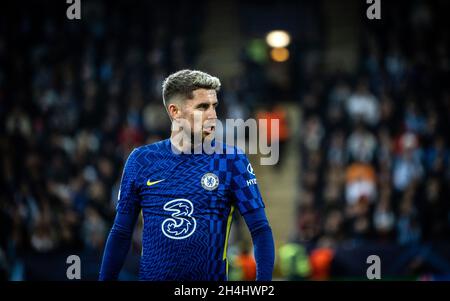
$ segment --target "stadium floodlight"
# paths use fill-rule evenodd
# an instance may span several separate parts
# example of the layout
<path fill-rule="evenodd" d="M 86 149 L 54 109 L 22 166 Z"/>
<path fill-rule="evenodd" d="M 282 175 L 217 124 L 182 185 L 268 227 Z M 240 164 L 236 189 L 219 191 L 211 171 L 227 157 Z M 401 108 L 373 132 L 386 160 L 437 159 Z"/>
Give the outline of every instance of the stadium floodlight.
<path fill-rule="evenodd" d="M 291 38 L 288 32 L 281 30 L 276 30 L 269 32 L 266 36 L 266 41 L 269 46 L 275 48 L 282 48 L 288 46 L 291 40 Z"/>

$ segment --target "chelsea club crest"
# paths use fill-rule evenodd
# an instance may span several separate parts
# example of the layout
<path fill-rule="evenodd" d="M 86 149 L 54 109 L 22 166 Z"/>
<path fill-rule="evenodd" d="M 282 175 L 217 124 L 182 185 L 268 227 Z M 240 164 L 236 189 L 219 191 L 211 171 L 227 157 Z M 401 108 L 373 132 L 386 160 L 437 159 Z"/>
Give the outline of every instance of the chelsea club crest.
<path fill-rule="evenodd" d="M 211 191 L 217 188 L 219 184 L 219 180 L 218 176 L 213 173 L 205 173 L 201 179 L 201 183 L 202 187 L 206 190 Z"/>

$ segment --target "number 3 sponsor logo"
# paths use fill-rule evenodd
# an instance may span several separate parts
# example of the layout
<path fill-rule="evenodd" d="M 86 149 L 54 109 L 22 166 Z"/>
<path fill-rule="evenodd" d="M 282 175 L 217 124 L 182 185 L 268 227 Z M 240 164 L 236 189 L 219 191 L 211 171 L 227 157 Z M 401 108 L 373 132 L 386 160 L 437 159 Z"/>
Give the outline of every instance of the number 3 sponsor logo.
<path fill-rule="evenodd" d="M 195 232 L 196 226 L 196 220 L 191 216 L 194 210 L 192 202 L 186 199 L 176 199 L 166 203 L 163 207 L 165 211 L 172 212 L 171 217 L 164 220 L 161 226 L 163 234 L 167 237 L 173 239 L 184 239 L 190 236 Z"/>

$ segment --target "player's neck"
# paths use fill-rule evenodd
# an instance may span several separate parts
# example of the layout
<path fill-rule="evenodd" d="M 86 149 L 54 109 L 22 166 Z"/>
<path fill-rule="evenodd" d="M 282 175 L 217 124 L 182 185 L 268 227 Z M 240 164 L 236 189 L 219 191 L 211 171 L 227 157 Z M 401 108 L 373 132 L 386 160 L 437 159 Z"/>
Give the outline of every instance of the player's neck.
<path fill-rule="evenodd" d="M 179 133 L 173 132 L 172 130 L 171 134 L 170 139 L 172 149 L 177 153 L 190 154 L 198 153 L 198 151 L 201 151 L 203 146 L 202 142 L 194 144 L 190 141 L 194 141 L 195 140 L 188 141 L 188 139 L 179 139 Z"/>

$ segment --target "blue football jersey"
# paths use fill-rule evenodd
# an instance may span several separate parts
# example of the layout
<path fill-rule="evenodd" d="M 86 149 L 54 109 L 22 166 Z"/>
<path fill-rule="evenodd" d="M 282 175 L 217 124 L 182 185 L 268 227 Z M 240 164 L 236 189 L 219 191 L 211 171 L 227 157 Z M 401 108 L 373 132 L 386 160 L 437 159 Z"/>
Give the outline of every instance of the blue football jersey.
<path fill-rule="evenodd" d="M 226 250 L 233 212 L 236 208 L 241 214 L 259 208 L 265 208 L 259 191 L 253 169 L 245 154 L 234 147 L 223 145 L 224 150 L 222 154 L 177 154 L 172 151 L 170 139 L 135 148 L 127 160 L 122 176 L 117 207 L 118 212 L 135 216 L 141 209 L 144 223 L 142 238 L 142 253 L 139 276 L 141 280 L 226 280 L 227 274 Z"/>

